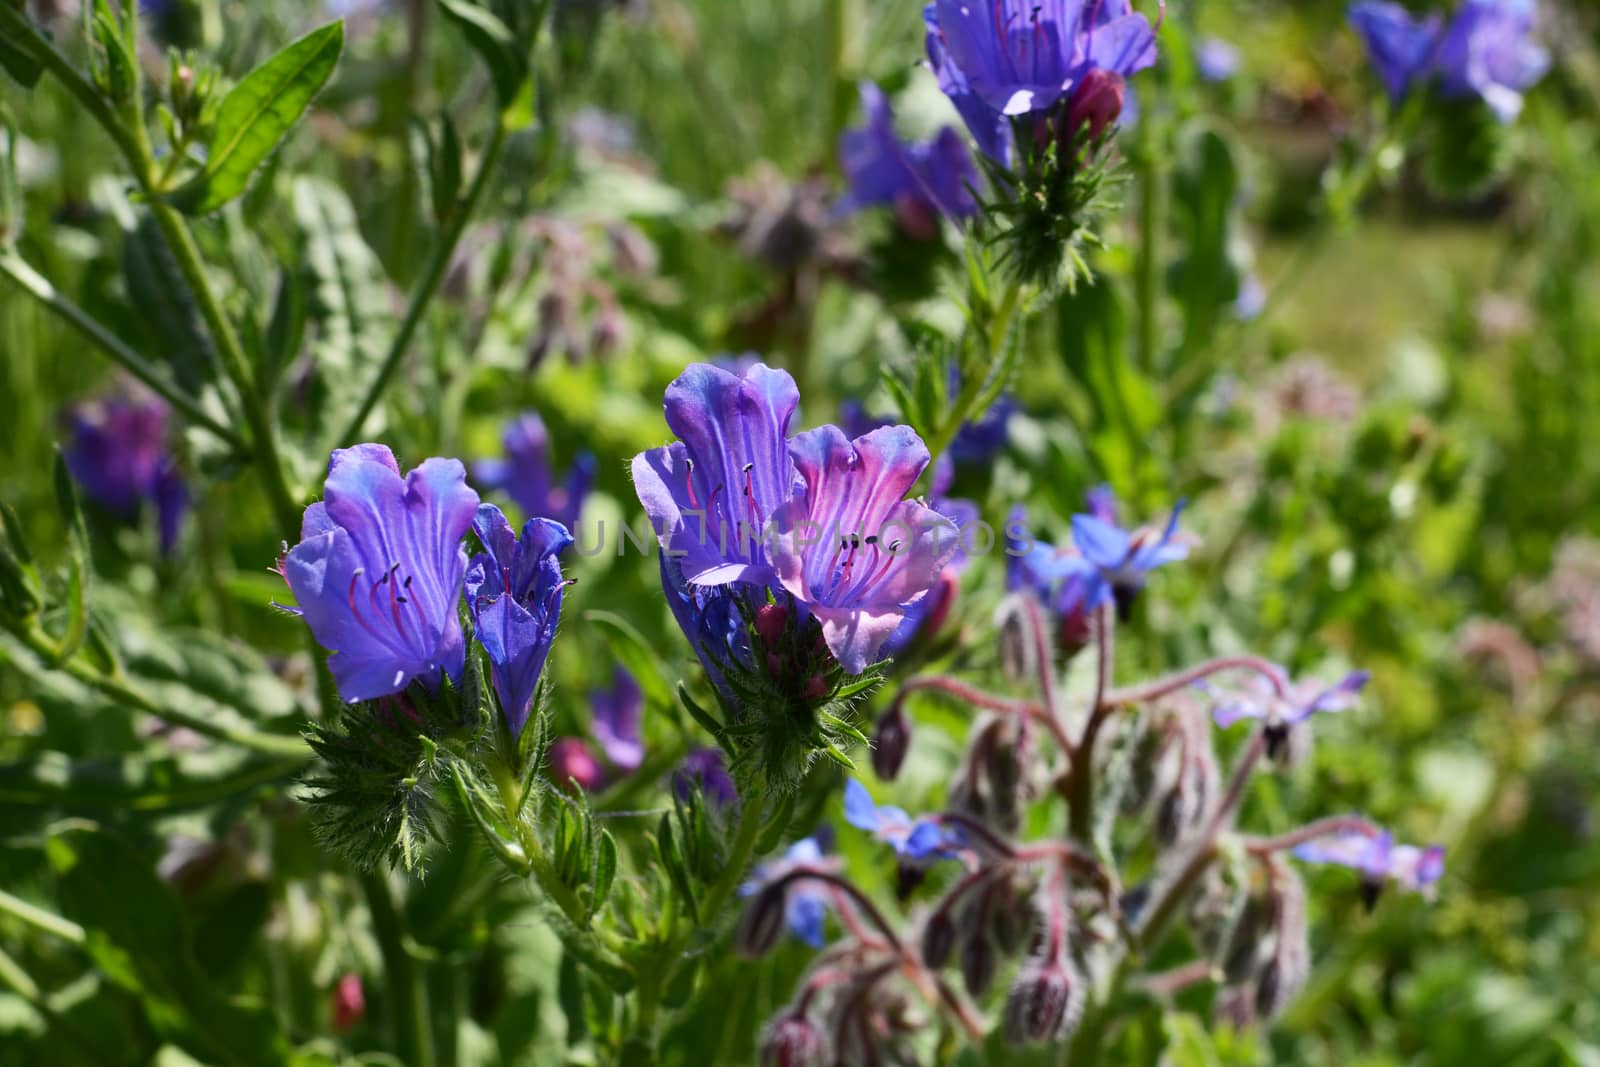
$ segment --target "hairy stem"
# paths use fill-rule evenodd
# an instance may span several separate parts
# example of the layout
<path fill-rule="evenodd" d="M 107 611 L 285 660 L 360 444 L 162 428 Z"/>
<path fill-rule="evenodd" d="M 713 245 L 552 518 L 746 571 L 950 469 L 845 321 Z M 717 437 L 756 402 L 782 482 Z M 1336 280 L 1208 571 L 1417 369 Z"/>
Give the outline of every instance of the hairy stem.
<path fill-rule="evenodd" d="M 1282 670 L 1276 665 L 1260 657 L 1249 655 L 1241 655 L 1213 659 L 1140 685 L 1107 691 L 1101 703 L 1108 708 L 1118 708 L 1152 702 L 1185 688 L 1216 673 L 1232 670 L 1248 670 L 1265 677 L 1272 685 L 1277 696 L 1285 696 L 1286 682 Z"/>

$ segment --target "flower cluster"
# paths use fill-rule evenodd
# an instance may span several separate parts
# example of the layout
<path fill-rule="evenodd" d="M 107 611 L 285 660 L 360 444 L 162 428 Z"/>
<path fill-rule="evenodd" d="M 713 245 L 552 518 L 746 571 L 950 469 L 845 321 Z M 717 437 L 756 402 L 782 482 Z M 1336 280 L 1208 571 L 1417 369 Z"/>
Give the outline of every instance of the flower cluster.
<path fill-rule="evenodd" d="M 190 505 L 190 492 L 170 448 L 169 408 L 159 399 L 114 396 L 77 405 L 65 414 L 69 439 L 63 453 L 68 469 L 94 503 L 122 519 L 134 518 L 146 503 L 155 506 L 160 544 L 163 554 L 172 555 Z"/>

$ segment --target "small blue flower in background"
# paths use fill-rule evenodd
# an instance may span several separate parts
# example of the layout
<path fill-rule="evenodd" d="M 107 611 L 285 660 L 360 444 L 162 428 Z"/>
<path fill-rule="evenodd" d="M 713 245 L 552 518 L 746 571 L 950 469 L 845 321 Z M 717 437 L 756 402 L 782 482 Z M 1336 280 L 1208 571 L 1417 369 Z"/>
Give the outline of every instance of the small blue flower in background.
<path fill-rule="evenodd" d="M 492 504 L 478 507 L 473 527 L 486 552 L 473 557 L 465 576 L 465 587 L 477 637 L 489 657 L 493 683 L 513 738 L 520 736 L 531 712 L 531 705 L 556 631 L 567 581 L 563 577 L 557 555 L 574 541 L 564 525 L 545 518 L 528 519 L 519 539 L 501 511 Z"/>
<path fill-rule="evenodd" d="M 1084 648 L 1092 638 L 1091 622 L 1086 599 L 1089 569 L 1075 545 L 1056 546 L 1030 537 L 1026 508 L 1017 504 L 1007 520 L 1007 591 L 1032 593 L 1055 617 L 1057 646 L 1069 656 Z M 1091 493 L 1090 506 L 1094 510 L 1094 498 Z"/>
<path fill-rule="evenodd" d="M 1129 532 L 1117 524 L 1115 498 L 1107 487 L 1101 487 L 1090 494 L 1091 513 L 1072 516 L 1072 537 L 1085 565 L 1084 605 L 1090 613 L 1106 603 L 1115 602 L 1123 616 L 1131 609 L 1133 599 L 1142 588 L 1150 571 L 1160 566 L 1187 558 L 1189 546 L 1179 537 L 1177 527 L 1184 504 L 1182 500 L 1175 506 L 1167 525 L 1159 535 L 1150 527 Z"/>
<path fill-rule="evenodd" d="M 717 809 L 725 811 L 737 805 L 739 800 L 736 785 L 726 769 L 721 751 L 713 746 L 693 750 L 685 758 L 673 777 L 674 792 L 680 800 L 687 800 L 692 794 L 694 786 L 698 783 L 702 793 Z"/>
<path fill-rule="evenodd" d="M 1296 847 L 1291 854 L 1305 862 L 1341 865 L 1357 871 L 1362 877 L 1364 893 L 1370 905 L 1385 882 L 1392 882 L 1407 890 L 1429 894 L 1443 874 L 1445 849 L 1438 845 L 1423 848 L 1407 845 L 1396 845 L 1388 831 L 1372 837 L 1356 831 L 1323 837 Z"/>
<path fill-rule="evenodd" d="M 846 782 L 844 816 L 850 825 L 869 832 L 892 848 L 903 863 L 915 866 L 925 866 L 942 859 L 957 858 L 966 841 L 959 831 L 928 818 L 914 820 L 900 807 L 876 805 L 865 787 L 854 778 Z"/>
<path fill-rule="evenodd" d="M 328 662 L 344 701 L 369 700 L 401 691 L 415 678 L 436 686 L 442 673 L 459 682 L 466 648 L 457 613 L 468 559 L 460 543 L 473 522 L 478 501 L 458 460 L 429 458 L 403 478 L 391 450 L 380 444 L 364 444 L 332 453 L 323 500 L 305 509 L 301 540 L 281 561 L 281 572 L 298 602 L 290 611 L 304 618 L 320 645 L 331 652 Z"/>
<path fill-rule="evenodd" d="M 615 671 L 611 688 L 591 690 L 590 699 L 594 734 L 607 758 L 613 766 L 622 771 L 635 771 L 643 763 L 644 747 L 641 732 L 641 722 L 644 703 L 643 693 L 633 675 L 619 665 Z"/>
<path fill-rule="evenodd" d="M 1340 712 L 1355 706 L 1360 694 L 1370 679 L 1370 672 L 1356 669 L 1330 685 L 1313 680 L 1296 682 L 1289 686 L 1285 697 L 1278 697 L 1266 679 L 1253 674 L 1243 691 L 1228 696 L 1213 709 L 1213 717 L 1218 727 L 1225 729 L 1245 719 L 1262 721 L 1273 727 L 1290 727 L 1306 721 L 1319 712 Z"/>
<path fill-rule="evenodd" d="M 581 516 L 583 503 L 593 484 L 597 466 L 594 456 L 586 452 L 578 455 L 562 483 L 558 485 L 550 463 L 548 431 L 537 413 L 529 412 L 507 423 L 503 436 L 505 458 L 480 460 L 473 466 L 473 478 L 485 492 L 500 491 L 506 493 L 528 517 L 551 518 L 572 530 Z"/>
<path fill-rule="evenodd" d="M 190 505 L 190 493 L 169 446 L 169 409 L 157 398 L 139 399 L 113 397 L 76 405 L 65 414 L 69 438 L 62 453 L 68 469 L 93 503 L 125 520 L 135 518 L 147 502 L 155 506 L 162 554 L 172 555 Z"/>
<path fill-rule="evenodd" d="M 1268 292 L 1259 277 L 1253 272 L 1245 272 L 1241 278 L 1238 293 L 1235 299 L 1233 311 L 1236 318 L 1246 321 L 1258 318 L 1266 308 L 1268 300 Z"/>
<path fill-rule="evenodd" d="M 800 882 L 787 888 L 785 896 L 785 923 L 791 935 L 816 950 L 823 947 L 829 896 L 827 887 L 815 882 Z M 798 868 L 820 868 L 832 865 L 824 856 L 820 842 L 814 836 L 801 839 L 793 843 L 781 858 L 758 866 L 740 890 L 740 896 L 751 896 Z"/>
<path fill-rule="evenodd" d="M 1239 72 L 1241 65 L 1241 55 L 1239 49 L 1230 43 L 1215 37 L 1208 36 L 1200 38 L 1196 50 L 1196 64 L 1201 77 L 1207 82 L 1218 83 L 1230 80 Z"/>
<path fill-rule="evenodd" d="M 1479 96 L 1503 123 L 1513 121 L 1521 111 L 1523 92 L 1542 78 L 1549 68 L 1549 53 L 1532 38 L 1537 9 L 1533 0 L 1466 0 L 1448 23 L 1437 13 L 1419 19 L 1398 4 L 1381 0 L 1365 0 L 1350 7 L 1350 21 L 1365 43 L 1372 62 L 1391 99 L 1398 103 L 1424 82 L 1435 77 L 1446 97 Z"/>
<path fill-rule="evenodd" d="M 860 87 L 866 126 L 845 131 L 839 138 L 839 158 L 849 188 L 836 206 L 841 213 L 879 205 L 893 206 L 906 233 L 924 240 L 937 236 L 939 216 L 958 221 L 973 216 L 978 206 L 970 190 L 978 184 L 978 175 L 966 145 L 953 127 L 944 127 L 933 140 L 925 143 L 906 143 L 897 136 L 888 99 L 879 87 L 869 82 Z"/>
<path fill-rule="evenodd" d="M 904 499 L 930 461 L 927 448 L 911 427 L 883 427 L 850 441 L 839 427 L 828 425 L 797 435 L 790 443 L 790 453 L 806 489 L 777 513 L 772 550 L 779 582 L 820 621 L 825 643 L 847 673 L 858 674 L 880 659 L 881 647 L 902 622 L 907 607 L 934 590 L 960 539 L 954 523 L 924 504 Z"/>

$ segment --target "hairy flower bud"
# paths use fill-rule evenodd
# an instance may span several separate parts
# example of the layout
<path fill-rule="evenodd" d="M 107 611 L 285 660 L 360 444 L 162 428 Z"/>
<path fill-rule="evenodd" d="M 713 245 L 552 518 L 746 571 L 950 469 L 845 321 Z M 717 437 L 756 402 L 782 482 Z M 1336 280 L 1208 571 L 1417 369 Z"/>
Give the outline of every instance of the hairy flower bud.
<path fill-rule="evenodd" d="M 827 1048 L 822 1032 L 801 1014 L 787 1013 L 768 1026 L 761 1048 L 761 1062 L 767 1067 L 814 1067 L 822 1063 Z"/>
<path fill-rule="evenodd" d="M 1108 127 L 1115 123 L 1123 110 L 1126 89 L 1123 77 L 1115 72 L 1097 68 L 1088 72 L 1072 94 L 1065 117 L 1063 133 L 1069 144 L 1085 126 L 1090 142 L 1099 139 Z"/>
<path fill-rule="evenodd" d="M 1304 887 L 1298 875 L 1285 864 L 1275 864 L 1272 871 L 1273 884 L 1268 897 L 1269 920 L 1273 929 L 1273 945 L 1256 978 L 1255 1010 L 1261 1018 L 1270 1019 L 1280 1014 L 1303 988 L 1310 969 L 1310 957 Z"/>
<path fill-rule="evenodd" d="M 948 908 L 940 907 L 930 915 L 923 929 L 921 952 L 924 963 L 931 969 L 940 969 L 947 963 L 953 950 L 956 938 L 956 929 Z"/>
<path fill-rule="evenodd" d="M 913 724 L 900 702 L 896 700 L 880 717 L 875 727 L 871 754 L 874 771 L 883 781 L 892 781 L 897 777 L 909 749 L 913 733 Z"/>
<path fill-rule="evenodd" d="M 576 737 L 564 737 L 556 740 L 551 746 L 549 752 L 549 774 L 552 781 L 558 786 L 565 789 L 576 789 L 588 792 L 598 789 L 603 779 L 603 771 L 596 757 L 585 742 Z"/>
<path fill-rule="evenodd" d="M 994 947 L 986 936 L 980 933 L 969 938 L 963 946 L 960 963 L 964 984 L 970 994 L 981 997 L 990 987 L 996 974 L 998 960 Z"/>
<path fill-rule="evenodd" d="M 1057 1040 L 1073 1031 L 1081 1017 L 1083 1003 L 1082 984 L 1066 963 L 1056 960 L 1031 960 L 1023 968 L 1007 995 L 1004 1012 L 1004 1035 L 1010 1044 L 1019 1046 Z"/>
<path fill-rule="evenodd" d="M 783 885 L 775 884 L 763 888 L 752 897 L 734 930 L 733 945 L 739 954 L 752 958 L 764 956 L 776 946 L 784 931 L 786 920 L 786 893 Z"/>
<path fill-rule="evenodd" d="M 764 645 L 770 649 L 776 647 L 784 635 L 788 626 L 790 614 L 786 605 L 774 603 L 761 605 L 755 612 L 755 628 Z"/>

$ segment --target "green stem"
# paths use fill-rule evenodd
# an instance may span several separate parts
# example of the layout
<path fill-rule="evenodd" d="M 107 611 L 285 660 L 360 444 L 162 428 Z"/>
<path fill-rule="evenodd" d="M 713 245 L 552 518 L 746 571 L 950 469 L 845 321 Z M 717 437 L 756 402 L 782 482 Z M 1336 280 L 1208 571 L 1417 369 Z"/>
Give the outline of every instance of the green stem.
<path fill-rule="evenodd" d="M 0 949 L 0 981 L 26 1000 L 36 1005 L 40 1002 L 42 994 L 37 984 L 20 964 L 2 949 Z"/>
<path fill-rule="evenodd" d="M 926 441 L 930 457 L 922 478 L 924 484 L 930 479 L 935 465 L 965 424 L 980 413 L 977 409 L 986 392 L 989 374 L 1003 355 L 1008 338 L 1021 306 L 1023 293 L 1021 282 L 1011 281 L 1007 286 L 999 306 L 995 308 L 981 335 L 987 358 L 986 374 L 968 374 L 963 376 L 961 387 L 951 408 L 950 415 Z"/>
<path fill-rule="evenodd" d="M 474 178 L 465 195 L 454 207 L 441 238 L 432 253 L 425 269 L 412 294 L 406 313 L 375 378 L 337 442 L 341 445 L 354 444 L 403 360 L 419 325 L 448 269 L 456 247 L 485 191 L 496 168 L 509 131 L 504 117 L 497 119 Z"/>
<path fill-rule="evenodd" d="M 22 921 L 35 928 L 76 945 L 80 945 L 85 941 L 86 933 L 83 927 L 63 917 L 54 914 L 0 889 L 0 911 Z"/>
<path fill-rule="evenodd" d="M 73 658 L 56 668 L 110 698 L 120 707 L 140 711 L 172 724 L 188 728 L 199 734 L 273 756 L 309 759 L 311 754 L 303 739 L 259 732 L 248 728 L 219 724 L 167 702 L 161 702 L 128 684 L 124 679 L 103 674 L 80 659 Z M 35 628 L 15 632 L 28 649 L 46 663 L 54 663 L 59 651 L 48 637 Z"/>
<path fill-rule="evenodd" d="M 406 946 L 401 917 L 396 908 L 387 883 L 377 874 L 363 873 L 360 880 L 384 963 L 390 1016 L 399 1059 L 409 1067 L 433 1067 L 436 1059 L 425 976 Z"/>
<path fill-rule="evenodd" d="M 248 444 L 236 432 L 207 413 L 196 401 L 164 378 L 153 365 L 121 341 L 85 311 L 61 294 L 50 282 L 13 252 L 0 253 L 0 273 L 9 278 L 23 290 L 104 351 L 115 362 L 159 395 L 188 419 L 236 449 L 245 450 Z"/>

